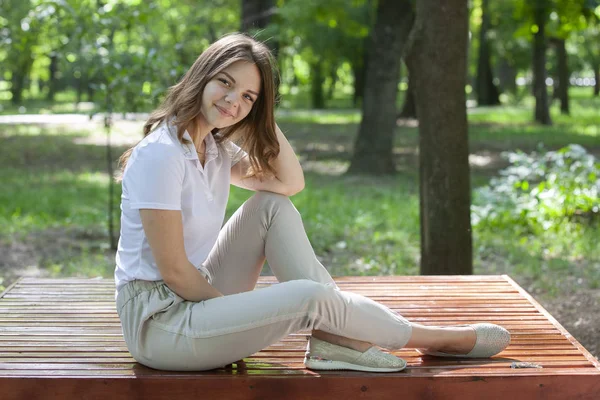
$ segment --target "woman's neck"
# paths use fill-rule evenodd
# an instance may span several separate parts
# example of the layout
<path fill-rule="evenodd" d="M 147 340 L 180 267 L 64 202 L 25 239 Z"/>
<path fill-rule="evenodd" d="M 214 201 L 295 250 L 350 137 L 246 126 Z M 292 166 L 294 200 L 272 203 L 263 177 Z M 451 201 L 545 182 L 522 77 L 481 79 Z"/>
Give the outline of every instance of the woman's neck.
<path fill-rule="evenodd" d="M 197 151 L 204 152 L 204 140 L 211 132 L 213 128 L 208 125 L 202 115 L 190 123 L 186 129 L 190 135 L 195 146 Z"/>

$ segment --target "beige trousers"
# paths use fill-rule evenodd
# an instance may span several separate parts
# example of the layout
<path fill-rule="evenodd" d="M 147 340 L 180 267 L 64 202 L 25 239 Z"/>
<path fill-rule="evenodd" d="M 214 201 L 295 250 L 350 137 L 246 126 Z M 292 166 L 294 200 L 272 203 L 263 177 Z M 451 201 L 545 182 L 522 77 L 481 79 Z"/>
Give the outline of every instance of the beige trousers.
<path fill-rule="evenodd" d="M 204 264 L 212 275 L 208 278 L 212 285 L 226 296 L 198 302 L 186 301 L 169 289 L 164 282 L 132 281 L 121 289 L 117 297 L 117 310 L 122 323 L 124 337 L 130 352 L 137 361 L 152 368 L 167 370 L 196 371 L 218 368 L 253 354 L 299 330 L 314 329 L 373 343 L 388 349 L 402 348 L 409 340 L 412 330 L 410 322 L 392 310 L 366 297 L 339 289 L 327 271 L 317 259 L 305 232 L 299 213 L 287 197 L 267 192 L 258 192 L 241 206 L 222 229 L 216 244 Z M 279 283 L 266 288 L 253 290 L 266 258 Z"/>

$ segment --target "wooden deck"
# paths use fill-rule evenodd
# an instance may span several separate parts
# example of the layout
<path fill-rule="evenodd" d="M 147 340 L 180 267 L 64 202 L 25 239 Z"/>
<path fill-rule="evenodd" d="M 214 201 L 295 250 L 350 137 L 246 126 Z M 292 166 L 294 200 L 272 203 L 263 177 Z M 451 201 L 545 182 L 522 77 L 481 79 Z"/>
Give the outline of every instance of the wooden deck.
<path fill-rule="evenodd" d="M 382 374 L 343 371 L 319 373 L 305 369 L 302 362 L 306 344 L 306 331 L 294 334 L 233 366 L 208 372 L 190 373 L 175 373 L 152 370 L 136 363 L 126 349 L 114 303 L 114 285 L 112 280 L 60 279 L 21 279 L 5 291 L 0 298 L 0 398 L 4 400 L 61 399 L 234 399 L 257 398 L 314 399 L 392 398 L 495 399 L 600 399 L 600 365 L 558 322 L 508 276 L 414 277 L 341 277 L 336 279 L 342 289 L 366 295 L 394 309 L 412 321 L 425 324 L 444 325 L 489 321 L 505 327 L 512 332 L 513 342 L 503 353 L 491 359 L 460 361 L 421 356 L 411 348 L 393 352 L 408 361 L 408 368 L 403 372 Z M 273 277 L 261 277 L 258 287 L 277 283 Z"/>

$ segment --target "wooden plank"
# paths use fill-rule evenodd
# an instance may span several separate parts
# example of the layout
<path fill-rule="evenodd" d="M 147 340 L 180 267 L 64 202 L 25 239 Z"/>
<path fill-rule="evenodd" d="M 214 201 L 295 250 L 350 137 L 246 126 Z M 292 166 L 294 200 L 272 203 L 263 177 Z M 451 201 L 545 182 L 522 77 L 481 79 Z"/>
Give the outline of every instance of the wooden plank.
<path fill-rule="evenodd" d="M 6 369 L 0 370 L 0 377 L 21 376 L 47 376 L 57 375 L 66 376 L 70 373 L 74 376 L 110 376 L 115 375 L 119 376 L 129 371 L 135 371 L 135 376 L 170 377 L 184 375 L 199 375 L 195 372 L 184 373 L 180 372 L 162 371 L 158 373 L 154 370 L 143 367 L 136 363 L 115 364 L 109 363 L 99 365 L 87 364 L 55 364 L 61 369 L 52 369 L 50 364 L 27 364 L 29 368 L 14 368 L 15 364 L 11 363 L 5 363 Z M 512 369 L 508 375 L 505 368 L 482 367 L 478 365 L 471 368 L 464 366 L 460 368 L 446 368 L 435 366 L 423 366 L 419 368 L 408 368 L 400 373 L 404 377 L 434 377 L 446 375 L 457 377 L 468 377 L 485 375 L 486 377 L 495 376 L 560 376 L 588 375 L 597 379 L 597 369 L 586 367 L 571 368 L 559 367 L 548 369 Z M 284 375 L 294 372 L 310 374 L 301 363 L 295 366 L 283 365 L 267 365 L 264 361 L 252 368 L 247 365 L 241 370 L 237 368 L 214 370 L 209 374 L 232 372 L 229 370 L 236 370 L 236 374 L 267 373 L 274 375 Z"/>
<path fill-rule="evenodd" d="M 513 280 L 507 275 L 501 276 L 518 291 L 520 295 L 528 300 L 543 315 L 575 346 L 581 353 L 585 355 L 588 360 L 598 369 L 600 370 L 600 362 L 587 351 L 565 328 L 544 308 L 528 293 L 524 290 Z"/>
<path fill-rule="evenodd" d="M 422 282 L 426 284 L 434 282 L 447 282 L 451 283 L 466 282 L 494 282 L 501 283 L 506 281 L 503 275 L 463 275 L 447 276 L 443 275 L 417 276 L 390 276 L 335 276 L 336 283 L 343 284 L 346 282 L 355 283 L 377 283 L 382 282 L 386 283 L 393 282 L 405 283 L 410 282 Z M 22 284 L 35 285 L 53 285 L 57 284 L 62 285 L 71 286 L 79 284 L 95 284 L 111 286 L 112 280 L 108 279 L 70 278 L 37 278 L 27 277 L 22 279 Z M 277 283 L 276 276 L 260 276 L 257 283 Z"/>
<path fill-rule="evenodd" d="M 377 399 L 390 398 L 390 394 L 409 399 L 416 398 L 473 399 L 480 398 L 483 392 L 486 399 L 505 399 L 516 391 L 525 399 L 564 399 L 573 398 L 573 387 L 581 388 L 582 393 L 597 393 L 599 386 L 597 381 L 585 376 L 571 376 L 560 378 L 546 376 L 524 380 L 519 377 L 492 377 L 488 378 L 474 377 L 437 377 L 433 380 L 428 377 L 406 377 L 399 374 L 380 376 L 372 376 L 357 374 L 306 374 L 298 373 L 283 379 L 272 379 L 259 375 L 231 375 L 213 374 L 202 377 L 191 375 L 183 375 L 177 380 L 123 379 L 90 378 L 82 379 L 73 378 L 38 380 L 16 379 L 11 387 L 2 384 L 7 381 L 0 381 L 0 391 L 6 394 L 6 400 L 22 400 L 18 393 L 45 393 L 48 400 L 68 398 L 73 393 L 95 394 L 94 398 L 109 398 L 113 400 L 150 398 L 154 399 L 225 398 L 235 400 L 251 398 L 280 398 L 283 393 L 286 399 L 322 399 L 345 398 Z M 593 396 L 581 396 L 582 399 L 593 399 Z M 135 374 L 132 370 L 131 377 Z"/>
<path fill-rule="evenodd" d="M 20 278 L 0 299 L 0 393 L 11 393 L 16 400 L 51 394 L 57 399 L 69 398 L 70 393 L 92 393 L 96 399 L 102 393 L 114 400 L 127 393 L 136 398 L 157 381 L 161 390 L 151 392 L 153 398 L 188 398 L 193 389 L 177 394 L 182 386 L 198 387 L 198 394 L 210 398 L 211 390 L 223 384 L 223 391 L 212 397 L 226 398 L 266 397 L 307 398 L 355 397 L 359 393 L 361 398 L 379 398 L 414 393 L 417 398 L 437 392 L 446 399 L 462 392 L 461 398 L 470 393 L 473 398 L 492 398 L 500 392 L 490 392 L 490 387 L 504 388 L 510 396 L 529 394 L 529 398 L 570 398 L 574 395 L 584 398 L 599 387 L 600 369 L 584 348 L 515 283 L 505 276 L 472 276 L 464 277 L 336 277 L 340 289 L 362 294 L 379 301 L 413 321 L 427 325 L 449 325 L 488 321 L 507 327 L 512 333 L 511 345 L 498 356 L 483 360 L 451 360 L 419 355 L 414 349 L 403 349 L 391 352 L 407 360 L 408 368 L 399 374 L 368 374 L 346 371 L 319 373 L 307 370 L 302 363 L 309 331 L 297 332 L 227 368 L 193 373 L 156 371 L 136 363 L 126 349 L 114 303 L 114 285 L 108 280 Z M 511 369 L 514 361 L 536 363 L 540 368 Z M 256 289 L 278 283 L 274 277 L 261 277 Z M 61 382 L 50 391 L 41 387 L 49 382 Z M 128 392 L 143 382 L 144 389 Z M 315 386 L 322 386 L 322 391 L 312 392 Z M 169 394 L 161 394 L 164 388 L 170 388 Z M 104 382 L 93 390 L 95 381 Z M 359 392 L 350 389 L 361 384 Z"/>
<path fill-rule="evenodd" d="M 69 364 L 82 363 L 86 364 L 105 363 L 129 363 L 136 364 L 135 360 L 131 357 L 94 357 L 60 357 L 52 361 L 53 368 L 61 368 L 61 364 Z M 477 361 L 462 361 L 458 363 L 450 361 L 435 363 L 434 365 L 439 368 L 454 369 L 462 368 L 466 365 L 484 366 L 494 368 L 510 368 L 511 362 L 490 360 L 485 362 Z M 552 360 L 542 359 L 534 362 L 539 366 L 546 369 L 558 367 L 589 367 L 589 362 L 578 360 Z M 31 363 L 39 364 L 48 362 L 48 357 L 0 357 L 0 363 Z M 410 369 L 417 369 L 430 366 L 427 362 L 420 362 L 417 360 L 411 360 L 408 364 Z M 295 368 L 303 368 L 303 364 L 296 363 Z M 283 369 L 287 368 L 291 365 L 286 362 L 286 366 L 278 367 Z M 3 365 L 3 368 L 10 369 L 8 365 Z M 286 361 L 283 358 L 278 361 Z M 260 365 L 253 368 L 261 368 Z M 245 366 L 248 367 L 248 362 Z M 552 373 L 552 371 L 547 372 Z"/>
<path fill-rule="evenodd" d="M 101 353 L 97 351 L 81 352 L 47 352 L 38 351 L 40 352 L 22 353 L 0 353 L 1 357 L 30 362 L 35 363 L 29 360 L 46 359 L 46 362 L 51 361 L 55 363 L 63 359 L 73 359 L 78 358 L 82 359 L 97 358 L 102 358 L 108 360 L 125 358 L 131 356 L 125 351 L 110 353 Z M 529 355 L 511 356 L 501 356 L 487 360 L 478 360 L 472 364 L 477 367 L 490 362 L 501 362 L 506 373 L 510 373 L 510 369 L 513 362 L 525 362 L 543 365 L 548 362 L 576 363 L 587 368 L 593 368 L 585 357 L 581 355 L 570 355 L 554 356 L 549 354 L 545 356 L 533 356 Z M 245 364 L 257 362 L 266 367 L 265 363 L 278 363 L 283 368 L 291 368 L 294 364 L 298 367 L 304 368 L 302 361 L 303 354 L 292 354 L 286 355 L 272 354 L 256 355 L 256 354 L 245 359 Z M 453 365 L 457 366 L 466 364 L 459 362 L 453 362 L 441 360 L 431 357 L 420 357 L 415 355 L 411 356 L 400 353 L 397 355 L 406 360 L 410 369 L 419 366 L 423 366 L 434 367 L 446 365 Z M 538 372 L 541 374 L 549 373 L 541 368 Z M 106 354 L 114 354 L 112 357 Z M 0 369 L 0 376 L 2 372 Z"/>
<path fill-rule="evenodd" d="M 46 362 L 42 363 L 23 362 L 19 363 L 0 363 L 0 370 L 21 371 L 50 371 L 55 370 L 104 371 L 111 374 L 115 370 L 126 370 L 139 369 L 137 363 L 133 362 L 120 363 L 116 362 L 109 362 L 105 360 L 98 363 L 50 363 Z M 411 366 L 405 374 L 420 374 L 424 372 L 430 373 L 436 371 L 443 373 L 456 372 L 463 374 L 479 373 L 485 371 L 495 374 L 503 372 L 509 367 L 510 363 L 481 362 L 477 364 L 459 364 Z M 281 359 L 258 359 L 253 362 L 245 362 L 244 370 L 266 370 L 270 371 L 305 370 L 303 363 L 291 363 Z M 595 371 L 582 361 L 579 366 L 572 363 L 560 363 L 553 365 L 545 363 L 546 367 L 536 372 L 550 374 L 561 373 L 565 372 L 569 373 L 586 374 Z M 532 372 L 523 369 L 510 372 L 519 374 Z"/>
<path fill-rule="evenodd" d="M 6 288 L 5 290 L 0 293 L 0 299 L 4 298 L 5 295 L 11 291 L 20 284 L 20 282 L 24 279 L 22 278 L 18 278 L 17 280 L 7 287 Z"/>

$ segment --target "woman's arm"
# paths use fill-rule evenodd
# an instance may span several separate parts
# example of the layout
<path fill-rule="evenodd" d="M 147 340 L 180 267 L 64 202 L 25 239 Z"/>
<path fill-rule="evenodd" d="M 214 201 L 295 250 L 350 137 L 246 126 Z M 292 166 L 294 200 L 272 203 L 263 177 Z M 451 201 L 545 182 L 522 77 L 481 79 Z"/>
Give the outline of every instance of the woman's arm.
<path fill-rule="evenodd" d="M 276 124 L 276 132 L 280 147 L 280 152 L 273 165 L 276 172 L 276 176 L 270 179 L 259 180 L 257 177 L 242 178 L 250 166 L 250 162 L 247 155 L 231 168 L 231 183 L 236 186 L 255 191 L 268 191 L 285 195 L 290 197 L 304 189 L 304 175 L 301 166 L 293 149 L 279 127 Z"/>
<path fill-rule="evenodd" d="M 211 286 L 201 273 L 187 259 L 184 246 L 182 216 L 180 211 L 148 209 L 140 209 L 140 214 L 144 230 L 163 280 L 171 290 L 184 299 L 191 301 L 200 301 L 223 296 L 218 290 Z"/>

